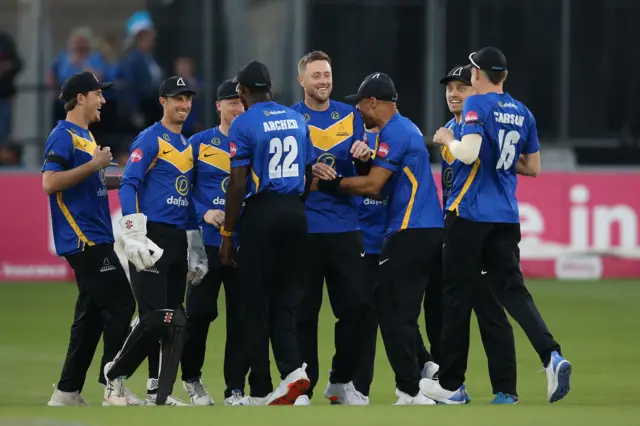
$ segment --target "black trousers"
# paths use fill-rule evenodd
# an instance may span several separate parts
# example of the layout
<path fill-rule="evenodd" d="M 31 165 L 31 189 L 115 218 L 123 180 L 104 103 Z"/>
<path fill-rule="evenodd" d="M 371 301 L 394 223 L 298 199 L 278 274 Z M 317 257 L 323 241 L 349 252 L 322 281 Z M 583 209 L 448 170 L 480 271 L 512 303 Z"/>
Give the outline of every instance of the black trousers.
<path fill-rule="evenodd" d="M 365 268 L 364 269 L 364 279 L 369 285 L 371 290 L 370 297 L 371 302 L 366 314 L 361 320 L 363 322 L 361 343 L 360 348 L 361 351 L 359 365 L 353 380 L 355 388 L 365 396 L 369 395 L 372 381 L 374 376 L 375 356 L 377 343 L 378 329 L 378 322 L 373 301 L 374 294 L 378 279 L 379 258 L 379 254 L 366 254 L 364 257 Z"/>
<path fill-rule="evenodd" d="M 273 390 L 270 371 L 269 346 L 271 342 L 277 367 L 282 379 L 301 366 L 302 362 L 299 352 L 296 324 L 296 310 L 303 296 L 306 279 L 306 269 L 308 248 L 306 216 L 302 197 L 266 192 L 253 196 L 247 200 L 240 226 L 240 238 L 237 256 L 238 281 L 242 286 L 244 312 L 243 331 L 245 339 L 245 350 L 250 366 L 249 384 L 251 397 L 264 397 Z"/>
<path fill-rule="evenodd" d="M 135 308 L 135 303 L 128 279 L 111 244 L 101 244 L 94 246 L 87 246 L 83 252 L 67 256 L 66 259 L 75 272 L 77 287 L 79 292 L 75 307 L 74 317 L 67 354 L 57 388 L 65 392 L 82 391 L 86 378 L 86 374 L 94 355 L 101 336 L 103 336 L 104 348 L 98 379 L 101 384 L 106 384 L 103 374 L 105 364 L 113 360 L 124 343 L 129 331 L 129 327 Z"/>
<path fill-rule="evenodd" d="M 472 306 L 477 319 L 481 337 L 488 363 L 489 375 L 494 395 L 500 392 L 517 396 L 517 368 L 514 333 L 504 308 L 496 297 L 492 288 L 492 282 L 494 274 L 490 271 L 480 271 L 479 284 L 474 290 Z"/>
<path fill-rule="evenodd" d="M 361 235 L 359 231 L 340 233 L 309 234 L 309 255 L 307 263 L 307 285 L 303 299 L 298 309 L 297 323 L 300 352 L 303 361 L 307 363 L 307 371 L 311 384 L 306 394 L 311 398 L 319 377 L 318 342 L 318 323 L 325 281 L 334 316 L 338 319 L 335 325 L 335 354 L 332 361 L 332 367 L 329 379 L 332 383 L 348 383 L 354 379 L 359 363 L 359 357 L 362 350 L 361 341 L 365 336 L 365 323 L 362 319 L 370 314 L 372 290 L 373 283 L 367 281 L 364 276 L 364 249 Z"/>
<path fill-rule="evenodd" d="M 387 355 L 395 374 L 396 385 L 399 390 L 413 396 L 419 392 L 420 371 L 424 365 L 419 365 L 418 355 L 419 339 L 418 319 L 420 315 L 423 299 L 431 277 L 436 275 L 441 262 L 442 228 L 429 228 L 427 229 L 410 229 L 399 231 L 385 240 L 379 263 L 380 267 L 379 272 L 380 281 L 375 293 L 375 305 L 381 332 Z"/>
<path fill-rule="evenodd" d="M 217 304 L 221 285 L 224 284 L 226 312 L 226 339 L 223 371 L 226 385 L 225 398 L 230 397 L 232 390 L 239 390 L 244 392 L 245 378 L 250 367 L 244 358 L 242 328 L 243 313 L 242 308 L 242 288 L 237 279 L 237 272 L 235 268 L 226 267 L 221 264 L 218 255 L 219 246 L 206 246 L 209 271 L 200 284 L 196 286 L 189 284 L 187 288 L 186 310 L 189 322 L 186 341 L 182 357 L 182 380 L 186 381 L 201 378 L 205 357 L 206 346 L 210 323 L 218 317 L 218 308 Z"/>
<path fill-rule="evenodd" d="M 478 288 L 482 286 L 482 278 L 477 271 L 485 269 L 491 273 L 490 280 L 494 295 L 523 329 L 545 366 L 549 361 L 551 352 L 555 350 L 560 351 L 560 346 L 553 338 L 542 318 L 530 294 L 526 289 L 519 265 L 518 246 L 521 237 L 519 224 L 507 223 L 484 223 L 470 221 L 459 217 L 453 212 L 448 212 L 445 221 L 445 234 L 443 254 L 443 264 L 444 270 L 442 350 L 446 355 L 440 368 L 440 384 L 447 390 L 456 390 L 464 383 L 469 346 L 470 318 Z"/>
<path fill-rule="evenodd" d="M 184 303 L 186 284 L 186 276 L 188 271 L 187 256 L 188 246 L 186 236 L 186 231 L 172 225 L 154 222 L 147 222 L 147 237 L 164 250 L 163 255 L 153 267 L 139 272 L 133 264 L 129 263 L 129 267 L 131 279 L 131 284 L 138 306 L 138 311 L 140 318 L 150 312 L 161 309 L 175 309 Z M 156 343 L 148 349 L 149 367 L 149 378 L 158 378 L 159 372 L 159 359 L 160 343 Z"/>

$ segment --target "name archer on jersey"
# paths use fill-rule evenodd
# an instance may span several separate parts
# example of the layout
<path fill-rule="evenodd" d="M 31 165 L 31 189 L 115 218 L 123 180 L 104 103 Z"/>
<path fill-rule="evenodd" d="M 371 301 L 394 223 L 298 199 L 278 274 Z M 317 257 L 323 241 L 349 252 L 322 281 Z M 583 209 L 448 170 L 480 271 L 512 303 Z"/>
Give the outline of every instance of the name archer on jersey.
<path fill-rule="evenodd" d="M 505 113 L 494 111 L 494 117 L 496 122 L 504 124 L 513 124 L 522 127 L 524 123 L 525 117 L 515 114 L 509 113 Z"/>
<path fill-rule="evenodd" d="M 264 132 L 278 131 L 292 129 L 298 129 L 299 127 L 297 121 L 292 119 L 282 119 L 284 120 L 267 121 L 263 122 Z"/>

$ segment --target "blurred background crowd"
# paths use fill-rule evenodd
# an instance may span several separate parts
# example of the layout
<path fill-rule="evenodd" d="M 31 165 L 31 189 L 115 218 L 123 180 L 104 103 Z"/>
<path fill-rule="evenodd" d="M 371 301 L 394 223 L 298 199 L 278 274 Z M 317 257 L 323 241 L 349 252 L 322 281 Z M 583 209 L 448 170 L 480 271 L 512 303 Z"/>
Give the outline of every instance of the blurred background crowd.
<path fill-rule="evenodd" d="M 186 136 L 216 124 L 215 89 L 220 82 L 232 76 L 241 64 L 254 58 L 263 61 L 271 68 L 277 100 L 287 105 L 298 101 L 302 94 L 296 79 L 296 60 L 310 49 L 324 49 L 334 60 L 334 100 L 352 92 L 368 72 L 385 71 L 397 81 L 400 110 L 420 125 L 427 138 L 449 118 L 439 80 L 449 67 L 466 63 L 469 52 L 488 44 L 502 48 L 510 63 L 506 90 L 529 106 L 537 117 L 546 166 L 567 169 L 580 166 L 640 166 L 640 108 L 634 96 L 640 92 L 635 70 L 640 69 L 640 56 L 635 53 L 640 37 L 635 28 L 640 18 L 640 0 L 158 0 L 0 0 L 0 166 L 38 168 L 46 136 L 57 120 L 65 118 L 61 103 L 57 98 L 61 84 L 74 73 L 91 69 L 101 80 L 117 82 L 113 90 L 105 91 L 107 103 L 102 112 L 102 121 L 91 129 L 100 144 L 111 146 L 117 160 L 124 163 L 131 140 L 141 130 L 161 118 L 157 90 L 162 78 L 178 74 L 200 89 L 184 131 Z"/>

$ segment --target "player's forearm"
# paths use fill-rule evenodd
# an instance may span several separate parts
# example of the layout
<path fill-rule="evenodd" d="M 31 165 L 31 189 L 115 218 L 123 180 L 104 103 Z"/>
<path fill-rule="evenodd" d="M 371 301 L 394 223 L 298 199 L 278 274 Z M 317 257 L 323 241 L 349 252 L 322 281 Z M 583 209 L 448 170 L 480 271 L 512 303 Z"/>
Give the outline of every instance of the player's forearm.
<path fill-rule="evenodd" d="M 235 232 L 236 224 L 240 214 L 244 192 L 244 181 L 235 181 L 231 178 L 226 193 L 224 228 L 225 232 Z"/>
<path fill-rule="evenodd" d="M 107 176 L 106 179 L 106 184 L 107 190 L 112 190 L 119 189 L 121 182 L 121 176 Z"/>
<path fill-rule="evenodd" d="M 343 193 L 354 195 L 358 195 L 373 198 L 377 196 L 382 188 L 374 181 L 367 176 L 356 176 L 358 177 L 345 178 L 340 181 L 339 190 Z"/>
<path fill-rule="evenodd" d="M 528 155 L 525 154 L 521 155 L 516 164 L 516 173 L 525 176 L 533 177 L 537 177 L 540 173 L 541 166 L 540 161 L 539 155 L 534 154 Z"/>
<path fill-rule="evenodd" d="M 454 140 L 447 143 L 446 144 L 449 150 L 454 157 L 466 164 L 472 164 L 478 158 L 482 140 L 482 136 L 478 134 L 469 134 L 463 136 L 461 141 Z"/>
<path fill-rule="evenodd" d="M 125 183 L 121 185 L 118 193 L 122 210 L 122 216 L 138 213 L 138 207 L 137 192 L 135 187 L 129 183 Z"/>
<path fill-rule="evenodd" d="M 78 184 L 99 170 L 98 166 L 94 163 L 90 161 L 80 166 L 69 170 L 52 172 L 48 171 L 43 174 L 43 189 L 45 193 L 49 195 L 66 190 Z"/>

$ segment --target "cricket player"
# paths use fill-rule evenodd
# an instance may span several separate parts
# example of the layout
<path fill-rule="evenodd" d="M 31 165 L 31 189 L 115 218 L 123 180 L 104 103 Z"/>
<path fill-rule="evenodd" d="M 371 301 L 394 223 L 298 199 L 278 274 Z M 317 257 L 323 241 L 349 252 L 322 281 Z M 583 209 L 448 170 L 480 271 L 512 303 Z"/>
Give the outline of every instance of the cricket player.
<path fill-rule="evenodd" d="M 516 386 L 517 380 L 517 371 L 515 345 L 513 330 L 503 308 L 493 294 L 490 282 L 492 275 L 487 270 L 479 271 L 481 285 L 474 289 L 473 302 L 473 309 L 476 315 L 484 348 L 487 356 L 490 377 L 494 395 L 493 404 L 514 404 L 518 402 Z M 446 86 L 446 99 L 448 107 L 454 117 L 445 126 L 453 131 L 456 139 L 460 141 L 463 128 L 462 113 L 464 102 L 473 92 L 471 84 L 471 67 L 457 66 L 450 70 L 440 83 Z M 442 163 L 442 185 L 443 205 L 446 206 L 456 174 L 464 167 L 464 163 L 452 156 L 446 146 L 441 146 Z"/>
<path fill-rule="evenodd" d="M 171 77 L 163 82 L 159 90 L 160 101 L 164 112 L 161 120 L 139 134 L 132 144 L 130 157 L 125 169 L 119 193 L 123 214 L 120 221 L 126 256 L 130 263 L 131 283 L 138 305 L 139 319 L 116 358 L 105 366 L 104 373 L 108 383 L 104 401 L 113 405 L 124 405 L 124 380 L 132 375 L 140 364 L 156 346 L 156 342 L 161 341 L 162 348 L 158 389 L 156 394 L 147 395 L 147 403 L 164 405 L 170 395 L 176 376 L 182 350 L 187 319 L 182 305 L 187 281 L 198 285 L 209 270 L 201 232 L 197 225 L 190 188 L 194 182 L 194 163 L 193 148 L 181 133 L 182 126 L 191 110 L 192 97 L 195 93 L 183 78 Z"/>
<path fill-rule="evenodd" d="M 336 403 L 362 405 L 367 403 L 367 399 L 355 389 L 352 382 L 359 365 L 363 329 L 366 325 L 362 318 L 368 316 L 371 308 L 372 283 L 364 278 L 365 252 L 358 222 L 358 199 L 348 194 L 332 194 L 313 192 L 308 195 L 306 203 L 309 236 L 308 277 L 307 285 L 302 302 L 297 311 L 298 337 L 302 359 L 307 363 L 311 386 L 295 405 L 308 405 L 319 376 L 318 345 L 318 321 L 325 281 L 334 315 L 337 319 L 335 326 L 335 353 L 329 380 L 323 396 Z M 304 100 L 291 107 L 303 115 L 309 127 L 318 162 L 329 167 L 342 176 L 356 176 L 354 160 L 361 156 L 364 161 L 370 160 L 370 149 L 364 141 L 364 126 L 361 118 L 353 106 L 331 100 L 332 82 L 332 71 L 329 55 L 320 51 L 313 51 L 304 56 L 298 63 L 298 79 L 304 90 Z"/>
<path fill-rule="evenodd" d="M 196 134 L 190 138 L 189 143 L 193 146 L 197 178 L 193 190 L 193 200 L 199 224 L 202 228 L 209 269 L 201 284 L 197 285 L 188 284 L 186 308 L 188 319 L 187 338 L 182 358 L 182 378 L 193 405 L 213 405 L 213 400 L 201 380 L 201 372 L 204 364 L 207 339 L 210 323 L 218 317 L 217 302 L 221 284 L 224 283 L 226 311 L 226 339 L 224 359 L 225 405 L 238 405 L 244 394 L 245 377 L 248 372 L 248 366 L 243 355 L 242 318 L 241 306 L 243 286 L 236 279 L 236 268 L 221 265 L 218 255 L 221 238 L 219 230 L 224 224 L 225 193 L 229 182 L 230 165 L 229 152 L 229 129 L 232 121 L 245 110 L 236 90 L 236 84 L 228 80 L 220 85 L 217 91 L 216 107 L 220 117 L 220 125 Z"/>
<path fill-rule="evenodd" d="M 234 233 L 239 231 L 238 262 L 238 282 L 242 284 L 244 311 L 243 331 L 245 335 L 245 353 L 248 357 L 251 371 L 249 376 L 250 394 L 242 399 L 241 405 L 291 405 L 309 388 L 310 382 L 299 353 L 295 320 L 296 310 L 302 297 L 306 280 L 307 244 L 307 222 L 304 210 L 304 196 L 312 180 L 312 163 L 315 159 L 308 128 L 302 115 L 273 101 L 270 73 L 266 65 L 253 60 L 242 67 L 236 77 L 238 94 L 247 111 L 233 119 L 229 132 L 231 171 L 226 196 L 224 225 L 219 229 L 223 239 L 219 253 L 222 265 L 235 266 Z M 269 355 L 269 341 L 271 341 L 276 364 L 283 380 L 274 391 L 271 379 Z M 246 191 L 245 184 L 249 175 L 252 182 L 251 195 L 247 198 L 239 228 L 238 221 Z"/>
<path fill-rule="evenodd" d="M 379 261 L 379 280 L 375 293 L 375 306 L 382 336 L 388 358 L 395 374 L 397 405 L 432 405 L 436 403 L 420 392 L 421 367 L 418 361 L 418 321 L 427 284 L 433 271 L 441 260 L 442 230 L 443 225 L 442 212 L 434 180 L 429 164 L 429 155 L 422 135 L 417 126 L 398 112 L 396 104 L 397 96 L 394 83 L 387 74 L 376 72 L 366 77 L 355 95 L 347 96 L 345 100 L 355 102 L 368 128 L 379 127 L 378 147 L 368 176 L 342 177 L 334 173 L 334 179 L 328 180 L 314 170 L 314 174 L 322 180 L 317 181 L 317 190 L 330 193 L 346 193 L 356 195 L 389 197 L 389 208 L 384 242 Z"/>
<path fill-rule="evenodd" d="M 102 93 L 114 83 L 101 83 L 91 72 L 82 72 L 69 78 L 62 87 L 60 99 L 65 102 L 66 119 L 58 122 L 46 141 L 42 180 L 43 190 L 49 197 L 53 234 L 57 254 L 64 257 L 74 271 L 78 289 L 78 293 L 68 349 L 60 379 L 48 405 L 53 406 L 87 405 L 81 395 L 89 367 L 102 334 L 105 343 L 100 372 L 116 354 L 126 339 L 135 307 L 135 302 L 126 276 L 113 247 L 114 241 L 107 191 L 119 187 L 120 177 L 105 177 L 105 168 L 111 164 L 112 155 L 108 147 L 99 147 L 88 129 L 89 125 L 100 121 L 101 108 L 106 102 Z M 141 406 L 144 402 L 125 389 L 125 404 Z M 105 378 L 100 373 L 98 382 L 106 386 Z"/>
<path fill-rule="evenodd" d="M 372 302 L 378 280 L 379 257 L 384 241 L 388 212 L 389 197 L 379 200 L 375 198 L 359 197 L 360 201 L 358 209 L 360 227 L 363 238 L 365 253 L 365 275 L 367 282 L 371 283 L 371 298 Z M 368 398 L 374 375 L 375 354 L 377 341 L 378 321 L 373 308 L 363 320 L 367 323 L 362 344 L 361 360 L 353 382 L 356 389 Z M 435 289 L 424 298 L 425 312 L 425 319 L 430 339 L 435 341 L 432 347 L 436 346 L 440 333 L 441 322 L 439 318 L 441 314 L 439 307 L 441 298 L 441 286 L 432 284 L 428 286 L 428 290 Z M 432 378 L 438 372 L 438 365 L 433 361 L 434 357 L 425 347 L 421 332 L 417 330 L 417 352 L 418 364 L 422 366 L 421 377 Z M 379 143 L 379 129 L 375 127 L 371 129 L 365 129 L 366 141 L 372 152 L 373 159 Z M 430 308 L 437 305 L 438 309 Z M 433 278 L 429 281 L 433 282 Z"/>
<path fill-rule="evenodd" d="M 446 128 L 439 129 L 434 136 L 434 142 L 446 146 L 451 155 L 463 164 L 454 176 L 446 206 L 445 231 L 443 255 L 444 273 L 442 351 L 447 355 L 442 361 L 438 381 L 423 379 L 420 385 L 423 392 L 432 399 L 447 404 L 460 404 L 465 402 L 464 380 L 469 346 L 470 315 L 476 290 L 482 286 L 482 277 L 476 272 L 483 269 L 490 273 L 495 295 L 513 318 L 521 325 L 538 354 L 545 368 L 548 380 L 547 398 L 552 404 L 566 396 L 570 388 L 571 364 L 562 357 L 560 345 L 554 340 L 525 286 L 519 265 L 518 246 L 520 235 L 518 203 L 515 195 L 517 185 L 516 164 L 520 161 L 525 168 L 537 175 L 540 169 L 539 144 L 534 116 L 526 106 L 503 91 L 503 85 L 507 75 L 507 62 L 503 53 L 495 47 L 486 47 L 470 55 L 471 67 L 471 82 L 475 95 L 469 96 L 463 104 L 461 140 L 457 140 L 453 130 Z"/>

